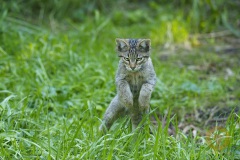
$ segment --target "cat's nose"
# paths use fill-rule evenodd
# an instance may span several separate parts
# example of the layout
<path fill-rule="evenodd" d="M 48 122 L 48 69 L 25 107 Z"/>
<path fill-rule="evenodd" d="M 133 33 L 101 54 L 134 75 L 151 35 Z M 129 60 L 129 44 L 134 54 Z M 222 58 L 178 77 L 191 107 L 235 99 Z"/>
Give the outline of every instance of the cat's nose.
<path fill-rule="evenodd" d="M 137 67 L 134 66 L 132 66 L 131 69 L 133 70 Z"/>
<path fill-rule="evenodd" d="M 133 70 L 137 67 L 136 66 L 134 62 L 130 60 L 130 63 L 129 64 L 131 69 Z"/>

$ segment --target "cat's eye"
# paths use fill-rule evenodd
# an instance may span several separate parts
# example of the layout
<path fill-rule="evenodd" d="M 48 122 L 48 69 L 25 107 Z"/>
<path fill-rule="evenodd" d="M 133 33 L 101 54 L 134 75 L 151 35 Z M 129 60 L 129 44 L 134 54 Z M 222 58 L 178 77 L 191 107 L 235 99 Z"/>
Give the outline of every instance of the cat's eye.
<path fill-rule="evenodd" d="M 124 57 L 125 62 L 126 61 L 129 61 L 129 58 L 128 57 Z"/>
<path fill-rule="evenodd" d="M 137 61 L 142 61 L 143 60 L 142 56 L 141 58 L 137 58 Z"/>
<path fill-rule="evenodd" d="M 143 46 L 139 46 L 139 50 L 144 50 L 145 48 Z"/>

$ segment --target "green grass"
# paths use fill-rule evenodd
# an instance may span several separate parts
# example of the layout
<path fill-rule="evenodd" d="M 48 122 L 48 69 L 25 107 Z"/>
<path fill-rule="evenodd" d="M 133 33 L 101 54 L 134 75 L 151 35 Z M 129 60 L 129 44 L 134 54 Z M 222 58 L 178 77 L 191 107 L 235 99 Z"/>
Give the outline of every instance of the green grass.
<path fill-rule="evenodd" d="M 173 39 L 167 36 L 160 40 L 156 37 L 166 30 L 166 26 L 159 27 L 157 23 L 144 23 L 144 25 L 132 25 L 128 27 L 115 24 L 114 19 L 100 15 L 96 12 L 95 17 L 80 23 L 69 22 L 64 24 L 52 20 L 51 27 L 39 26 L 8 16 L 1 19 L 0 61 L 0 159 L 183 159 L 196 160 L 215 159 L 240 159 L 240 144 L 239 115 L 232 113 L 228 120 L 221 138 L 228 141 L 218 141 L 214 136 L 209 138 L 200 134 L 194 137 L 191 133 L 187 135 L 177 128 L 178 123 L 186 121 L 185 116 L 196 109 L 216 106 L 233 108 L 239 106 L 240 89 L 239 84 L 240 76 L 239 55 L 233 54 L 221 54 L 211 50 L 199 48 L 187 51 L 180 49 L 168 52 L 159 47 L 164 40 L 171 45 L 187 41 L 187 28 L 176 29 L 177 24 L 181 24 L 179 20 L 174 20 L 168 23 L 174 30 L 167 30 L 173 35 Z M 115 93 L 114 77 L 118 62 L 118 58 L 115 52 L 115 37 L 148 37 L 152 39 L 152 57 L 158 80 L 155 91 L 152 96 L 151 107 L 153 111 L 150 116 L 155 118 L 155 126 L 148 119 L 146 129 L 140 133 L 130 132 L 129 118 L 123 118 L 116 123 L 107 135 L 101 135 L 98 131 L 98 127 L 101 122 L 102 115 Z M 172 136 L 168 134 L 168 127 L 173 124 L 176 128 L 176 134 Z M 163 126 L 161 116 L 168 114 L 165 126 Z M 234 74 L 228 75 L 226 69 L 230 69 Z M 221 142 L 225 148 L 216 148 Z M 183 39 L 179 38 L 175 39 L 178 34 L 183 35 Z M 152 128 L 152 135 L 148 131 L 148 125 Z"/>

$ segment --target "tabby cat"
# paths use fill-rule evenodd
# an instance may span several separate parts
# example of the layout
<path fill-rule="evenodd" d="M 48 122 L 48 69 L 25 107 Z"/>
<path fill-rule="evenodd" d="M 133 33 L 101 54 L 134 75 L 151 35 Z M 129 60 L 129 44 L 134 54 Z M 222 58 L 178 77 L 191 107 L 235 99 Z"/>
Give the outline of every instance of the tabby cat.
<path fill-rule="evenodd" d="M 132 130 L 136 129 L 141 121 L 144 114 L 148 113 L 149 109 L 151 94 L 154 88 L 156 81 L 156 75 L 152 63 L 150 56 L 150 49 L 151 45 L 150 43 L 150 39 L 116 39 L 116 48 L 118 55 L 120 59 L 116 76 L 117 95 L 113 98 L 109 106 L 106 111 L 102 123 L 99 128 L 99 130 L 105 132 L 109 130 L 115 120 L 127 114 L 130 116 L 132 124 Z"/>

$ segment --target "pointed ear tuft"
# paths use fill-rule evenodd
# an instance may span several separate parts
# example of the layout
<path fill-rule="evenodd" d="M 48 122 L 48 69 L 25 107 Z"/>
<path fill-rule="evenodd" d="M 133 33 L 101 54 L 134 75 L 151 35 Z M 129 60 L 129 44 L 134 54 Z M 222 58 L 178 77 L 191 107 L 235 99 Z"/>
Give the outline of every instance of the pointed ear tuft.
<path fill-rule="evenodd" d="M 144 39 L 140 42 L 139 46 L 140 50 L 144 52 L 149 52 L 151 47 L 151 40 L 149 39 Z"/>
<path fill-rule="evenodd" d="M 116 48 L 118 52 L 126 52 L 128 48 L 128 46 L 124 39 L 117 38 L 116 41 Z"/>

